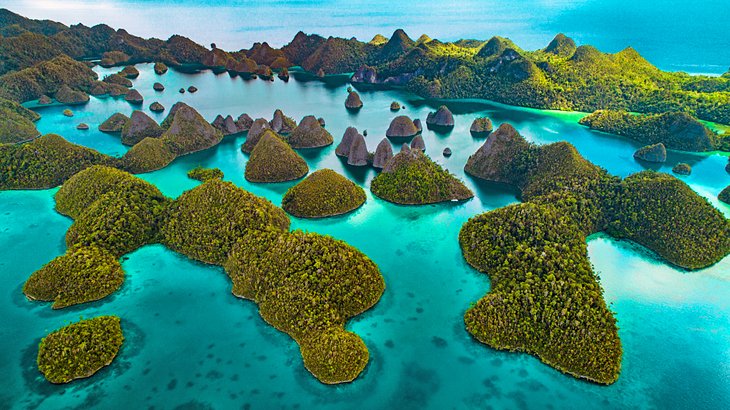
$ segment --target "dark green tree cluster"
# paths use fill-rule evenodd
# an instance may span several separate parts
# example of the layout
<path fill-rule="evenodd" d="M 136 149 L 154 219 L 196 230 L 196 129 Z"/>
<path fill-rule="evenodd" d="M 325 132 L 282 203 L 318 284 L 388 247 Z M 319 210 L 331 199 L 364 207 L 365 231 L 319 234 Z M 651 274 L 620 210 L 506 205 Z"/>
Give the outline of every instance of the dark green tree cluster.
<path fill-rule="evenodd" d="M 648 114 L 640 115 L 629 113 L 625 111 L 599 110 L 579 120 L 580 123 L 594 129 L 627 137 L 645 144 L 652 144 L 663 143 L 666 148 L 687 151 L 706 151 L 718 149 L 730 150 L 730 143 L 712 131 L 687 113 L 679 112 L 670 112 L 659 114 Z"/>
<path fill-rule="evenodd" d="M 266 229 L 268 226 L 283 232 L 289 229 L 289 219 L 283 211 L 264 198 L 258 197 L 227 182 L 216 179 L 211 179 L 197 187 L 184 193 L 171 204 L 168 218 L 162 229 L 163 243 L 172 249 L 189 257 L 200 261 L 219 265 L 225 262 L 231 249 L 238 239 L 246 236 L 249 231 Z"/>
<path fill-rule="evenodd" d="M 40 371 L 49 382 L 58 384 L 71 382 L 76 379 L 90 377 L 102 368 L 110 364 L 117 355 L 124 340 L 120 318 L 115 316 L 101 316 L 68 325 L 49 334 L 41 340 L 38 351 L 37 364 Z"/>
<path fill-rule="evenodd" d="M 282 208 L 288 213 L 298 217 L 309 218 L 320 218 L 348 213 L 360 207 L 366 200 L 366 195 L 363 189 L 353 182 L 334 171 L 329 169 L 322 169 L 313 173 L 301 182 L 289 189 L 282 199 Z"/>
<path fill-rule="evenodd" d="M 271 130 L 265 130 L 263 134 L 253 149 L 245 168 L 245 178 L 251 182 L 260 182 L 265 183 L 290 181 L 301 178 L 308 173 L 309 169 L 305 160 L 300 156 L 278 135 Z"/>
<path fill-rule="evenodd" d="M 25 108 L 16 102 L 0 98 L 0 144 L 24 142 L 32 139 L 36 137 L 40 134 L 35 125 L 34 122 L 40 119 L 40 115 L 32 111 Z"/>
<path fill-rule="evenodd" d="M 630 239 L 647 247 L 675 265 L 692 269 L 709 266 L 730 253 L 730 222 L 710 204 L 682 182 L 670 175 L 646 171 L 621 180 L 582 158 L 571 144 L 561 142 L 540 146 L 527 143 L 514 129 L 503 124 L 468 161 L 465 170 L 476 177 L 514 185 L 520 189 L 524 203 L 488 212 L 471 219 L 463 226 L 459 238 L 464 256 L 469 263 L 492 278 L 492 290 L 465 314 L 466 327 L 477 339 L 495 348 L 528 352 L 562 371 L 601 383 L 613 383 L 620 369 L 621 349 L 613 319 L 603 300 L 601 288 L 587 258 L 585 240 L 587 235 L 604 230 L 616 237 Z"/>
<path fill-rule="evenodd" d="M 15 189 L 47 189 L 60 185 L 71 176 L 88 167 L 97 164 L 114 166 L 118 165 L 118 159 L 104 155 L 92 149 L 70 143 L 60 136 L 53 134 L 47 134 L 28 143 L 19 145 L 6 145 L 0 144 L 0 190 Z"/>
<path fill-rule="evenodd" d="M 614 205 L 614 216 L 607 232 L 616 237 L 629 239 L 657 252 L 662 258 L 678 266 L 689 269 L 698 269 L 714 264 L 730 252 L 730 222 L 704 198 L 700 196 L 684 183 L 671 175 L 649 171 L 645 171 L 627 177 L 621 184 L 621 190 Z"/>
<path fill-rule="evenodd" d="M 415 149 L 400 152 L 389 161 L 383 171 L 372 180 L 371 187 L 371 192 L 377 196 L 390 202 L 407 205 L 419 205 L 450 201 L 471 199 L 474 195 L 464 184 L 448 171 L 442 168 L 419 150 Z"/>
<path fill-rule="evenodd" d="M 524 352 L 538 356 L 542 361 L 566 373 L 599 383 L 610 384 L 617 380 L 620 371 L 622 350 L 615 320 L 603 299 L 602 290 L 588 260 L 584 234 L 573 220 L 549 204 L 536 204 L 528 202 L 495 210 L 470 219 L 462 228 L 459 239 L 464 256 L 469 264 L 490 276 L 491 284 L 490 292 L 465 313 L 466 329 L 480 341 L 498 349 Z"/>
<path fill-rule="evenodd" d="M 106 250 L 95 247 L 79 247 L 70 250 L 65 254 L 56 258 L 31 275 L 24 285 L 23 292 L 30 300 L 53 301 L 52 308 L 59 309 L 74 305 L 102 299 L 117 290 L 122 284 L 124 280 L 124 273 L 117 259 Z"/>
<path fill-rule="evenodd" d="M 204 182 L 210 179 L 221 179 L 224 177 L 224 173 L 218 168 L 204 168 L 199 166 L 188 171 L 187 175 L 189 178 Z"/>
<path fill-rule="evenodd" d="M 367 257 L 345 243 L 322 235 L 297 231 L 292 233 L 270 230 L 255 232 L 237 242 L 224 266 L 232 281 L 234 294 L 258 302 L 262 318 L 278 329 L 287 333 L 299 343 L 305 365 L 320 381 L 330 384 L 352 381 L 362 371 L 368 360 L 367 348 L 357 335 L 344 330 L 345 321 L 373 307 L 383 293 L 385 286 L 377 266 Z"/>

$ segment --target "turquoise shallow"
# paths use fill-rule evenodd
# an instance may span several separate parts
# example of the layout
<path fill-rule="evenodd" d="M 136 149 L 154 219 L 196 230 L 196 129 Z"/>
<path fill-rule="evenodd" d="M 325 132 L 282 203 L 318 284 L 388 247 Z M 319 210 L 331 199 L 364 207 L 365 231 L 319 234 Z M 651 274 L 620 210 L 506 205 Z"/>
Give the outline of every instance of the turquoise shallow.
<path fill-rule="evenodd" d="M 424 131 L 428 155 L 462 179 L 477 195 L 467 203 L 412 207 L 395 206 L 369 195 L 364 206 L 351 214 L 324 220 L 292 219 L 292 227 L 331 235 L 360 249 L 379 265 L 388 288 L 377 306 L 350 322 L 348 328 L 360 334 L 372 353 L 368 368 L 352 384 L 323 386 L 304 369 L 295 341 L 263 322 L 254 303 L 235 298 L 230 292 L 231 284 L 221 268 L 196 263 L 159 245 L 147 246 L 123 258 L 127 279 L 119 292 L 101 301 L 54 312 L 47 303 L 27 302 L 20 288 L 31 272 L 65 251 L 64 234 L 72 222 L 54 211 L 54 190 L 0 192 L 0 374 L 4 375 L 0 393 L 1 408 L 209 408 L 300 409 L 323 408 L 434 408 L 674 408 L 717 409 L 730 407 L 730 257 L 705 270 L 688 272 L 669 266 L 641 247 L 600 234 L 589 237 L 589 256 L 600 276 L 606 298 L 618 319 L 624 352 L 621 377 L 612 386 L 599 386 L 569 377 L 524 354 L 497 351 L 474 341 L 464 329 L 463 312 L 489 290 L 489 278 L 466 265 L 457 242 L 458 229 L 470 217 L 517 201 L 514 191 L 474 180 L 463 173 L 463 164 L 483 142 L 467 132 L 474 117 L 487 115 L 498 125 L 508 121 L 530 140 L 540 143 L 568 140 L 588 159 L 623 177 L 644 168 L 631 157 L 638 145 L 625 139 L 594 132 L 577 124 L 581 113 L 560 113 L 509 107 L 483 101 L 449 103 L 455 114 L 456 129 L 446 135 Z M 155 100 L 170 108 L 178 99 L 187 102 L 211 121 L 218 113 L 270 118 L 276 107 L 298 120 L 308 113 L 324 117 L 337 144 L 348 125 L 368 130 L 368 149 L 374 150 L 395 114 L 388 109 L 394 99 L 407 107 L 399 113 L 423 119 L 438 104 L 398 91 L 361 92 L 364 108 L 355 115 L 344 110 L 347 83 L 339 77 L 322 84 L 297 73 L 289 83 L 239 79 L 205 72 L 195 75 L 173 72 L 156 77 L 150 65 L 140 65 L 141 76 L 133 82 L 145 97 L 144 110 Z M 72 321 L 104 314 L 117 314 L 122 318 L 126 341 L 116 361 L 93 377 L 59 387 L 43 380 L 34 363 L 38 342 L 45 334 Z M 245 137 L 228 137 L 218 147 L 177 159 L 168 168 L 142 176 L 173 198 L 199 183 L 184 175 L 194 166 L 221 167 L 229 181 L 279 204 L 284 193 L 292 184 L 250 184 L 242 177 L 247 157 L 238 150 Z M 117 137 L 97 132 L 96 127 L 113 112 L 131 113 L 132 107 L 122 100 L 92 98 L 89 104 L 73 108 L 75 117 L 65 118 L 61 106 L 41 109 L 40 131 L 58 133 L 73 141 L 115 156 L 126 152 Z M 681 178 L 729 217 L 730 207 L 717 201 L 716 196 L 730 181 L 725 153 L 693 154 L 669 152 L 667 164 L 657 169 L 667 173 L 677 161 L 693 165 L 693 175 Z M 334 146 L 302 152 L 311 169 L 332 168 L 368 189 L 375 171 L 348 168 L 334 153 Z M 179 95 L 177 89 L 193 85 L 200 91 Z M 168 88 L 159 94 L 151 89 L 156 80 Z M 79 121 L 89 123 L 90 131 L 76 131 Z M 440 154 L 447 145 L 454 153 L 447 159 Z M 149 114 L 160 121 L 165 114 Z M 113 71 L 96 68 L 101 75 Z"/>

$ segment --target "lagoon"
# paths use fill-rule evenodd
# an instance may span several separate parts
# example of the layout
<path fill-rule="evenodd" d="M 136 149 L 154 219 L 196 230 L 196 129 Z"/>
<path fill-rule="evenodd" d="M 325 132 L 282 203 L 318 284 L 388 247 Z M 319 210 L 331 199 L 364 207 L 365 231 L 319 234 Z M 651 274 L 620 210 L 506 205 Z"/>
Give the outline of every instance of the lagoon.
<path fill-rule="evenodd" d="M 464 162 L 483 142 L 467 132 L 474 117 L 488 115 L 497 126 L 508 121 L 530 140 L 541 144 L 564 140 L 573 143 L 584 157 L 622 177 L 645 168 L 631 157 L 638 143 L 588 130 L 576 123 L 583 114 L 523 109 L 477 100 L 448 103 L 455 115 L 456 128 L 445 135 L 423 130 L 428 154 L 466 183 L 478 195 L 467 203 L 408 207 L 393 205 L 368 194 L 366 205 L 351 214 L 323 220 L 292 219 L 292 228 L 329 234 L 358 248 L 380 266 L 387 289 L 377 306 L 352 320 L 347 327 L 362 336 L 372 355 L 367 369 L 350 385 L 322 386 L 304 369 L 294 341 L 263 322 L 254 303 L 235 298 L 223 269 L 194 262 L 157 244 L 141 248 L 122 261 L 128 279 L 117 293 L 101 301 L 53 312 L 48 304 L 27 302 L 20 288 L 31 273 L 66 249 L 62 238 L 71 221 L 52 210 L 54 190 L 0 192 L 0 352 L 0 373 L 5 376 L 0 402 L 11 408 L 177 408 L 434 408 L 728 408 L 730 400 L 730 257 L 707 269 L 688 272 L 669 266 L 641 247 L 600 234 L 589 237 L 589 255 L 605 291 L 605 298 L 617 316 L 624 352 L 621 377 L 613 386 L 600 386 L 573 379 L 524 354 L 496 351 L 473 340 L 463 327 L 463 312 L 489 289 L 489 278 L 466 265 L 457 242 L 458 230 L 469 217 L 518 201 L 513 190 L 472 179 L 463 173 Z M 211 122 L 218 113 L 270 118 L 276 107 L 298 120 L 308 113 L 325 118 L 336 145 L 302 153 L 312 171 L 329 167 L 367 188 L 376 172 L 350 168 L 333 153 L 347 125 L 368 130 L 367 145 L 371 151 L 383 137 L 391 118 L 390 102 L 396 100 L 407 107 L 399 113 L 423 119 L 440 104 L 400 91 L 361 91 L 364 108 L 356 114 L 345 111 L 346 76 L 320 81 L 296 72 L 290 82 L 234 79 L 227 74 L 184 74 L 173 71 L 156 77 L 150 64 L 142 64 L 134 86 L 145 96 L 145 111 L 159 121 L 166 115 L 150 113 L 146 108 L 156 99 L 169 109 L 179 99 L 194 107 Z M 47 384 L 35 367 L 36 346 L 43 335 L 69 322 L 104 314 L 120 315 L 127 340 L 115 362 L 92 378 L 61 386 Z M 227 137 L 218 147 L 179 158 L 166 168 L 143 176 L 172 198 L 199 184 L 185 175 L 193 166 L 219 167 L 230 181 L 279 205 L 290 184 L 251 184 L 243 178 L 246 156 L 238 149 L 246 137 Z M 122 99 L 92 99 L 89 105 L 74 107 L 74 118 L 63 117 L 61 107 L 42 108 L 38 128 L 112 155 L 122 155 L 126 150 L 117 137 L 98 132 L 95 127 L 117 110 L 129 115 L 133 108 Z M 715 198 L 730 181 L 724 170 L 728 154 L 669 152 L 662 173 L 681 160 L 693 165 L 693 175 L 681 178 L 729 217 L 730 207 Z M 176 89 L 196 85 L 198 93 L 177 94 Z M 151 90 L 157 80 L 167 87 L 161 94 Z M 79 121 L 89 123 L 90 131 L 76 131 Z M 440 154 L 447 145 L 454 153 L 447 159 Z M 102 75 L 116 71 L 95 68 Z"/>

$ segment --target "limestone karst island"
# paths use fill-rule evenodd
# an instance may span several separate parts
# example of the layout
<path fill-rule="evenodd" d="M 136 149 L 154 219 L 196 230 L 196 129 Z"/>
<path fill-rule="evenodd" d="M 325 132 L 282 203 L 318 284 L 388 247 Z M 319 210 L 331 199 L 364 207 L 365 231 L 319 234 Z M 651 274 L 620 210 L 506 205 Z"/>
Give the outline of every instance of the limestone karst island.
<path fill-rule="evenodd" d="M 728 409 L 730 405 L 730 54 L 726 26 L 730 9 L 724 2 L 520 1 L 293 2 L 108 0 L 63 2 L 8 0 L 0 5 L 0 273 L 0 409 L 37 409 Z"/>

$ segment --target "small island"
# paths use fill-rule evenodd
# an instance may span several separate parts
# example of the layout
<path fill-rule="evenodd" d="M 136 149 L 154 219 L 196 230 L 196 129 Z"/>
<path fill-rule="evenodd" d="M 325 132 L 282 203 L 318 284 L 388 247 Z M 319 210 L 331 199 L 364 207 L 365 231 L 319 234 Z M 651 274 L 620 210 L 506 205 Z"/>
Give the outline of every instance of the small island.
<path fill-rule="evenodd" d="M 296 153 L 283 139 L 271 130 L 265 130 L 263 134 L 253 150 L 245 168 L 245 177 L 247 181 L 266 183 L 291 181 L 301 178 L 309 172 L 309 168 L 303 158 Z"/>
<path fill-rule="evenodd" d="M 118 353 L 120 348 L 124 341 L 120 318 L 115 316 L 102 316 L 91 319 L 85 320 L 69 325 L 49 334 L 41 340 L 38 350 L 37 362 L 39 370 L 49 382 L 57 384 L 68 383 L 74 380 L 90 377 L 104 367 L 110 365 Z"/>
<path fill-rule="evenodd" d="M 282 200 L 282 208 L 291 215 L 303 218 L 323 218 L 348 213 L 362 206 L 366 199 L 365 191 L 360 187 L 335 171 L 328 169 L 323 169 L 315 172 L 299 183 L 288 190 Z"/>
<path fill-rule="evenodd" d="M 374 178 L 371 184 L 371 191 L 378 197 L 397 204 L 408 205 L 421 205 L 452 201 L 463 201 L 471 198 L 475 195 L 460 181 L 450 173 L 442 168 L 419 150 L 406 149 L 395 155 L 385 166 L 380 174 Z"/>
<path fill-rule="evenodd" d="M 199 166 L 189 171 L 188 171 L 187 175 L 189 178 L 204 182 L 211 179 L 221 179 L 224 177 L 224 173 L 218 168 L 204 168 Z"/>

